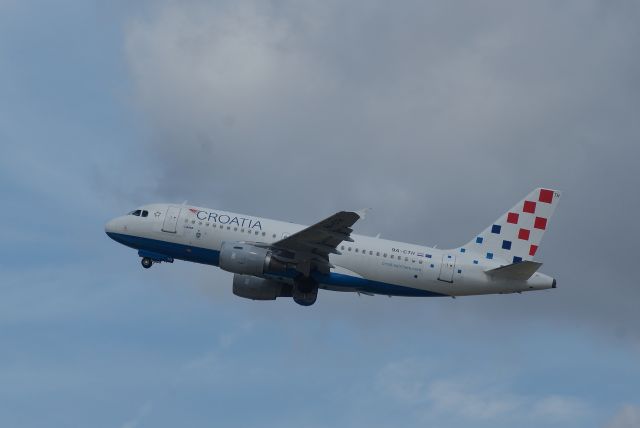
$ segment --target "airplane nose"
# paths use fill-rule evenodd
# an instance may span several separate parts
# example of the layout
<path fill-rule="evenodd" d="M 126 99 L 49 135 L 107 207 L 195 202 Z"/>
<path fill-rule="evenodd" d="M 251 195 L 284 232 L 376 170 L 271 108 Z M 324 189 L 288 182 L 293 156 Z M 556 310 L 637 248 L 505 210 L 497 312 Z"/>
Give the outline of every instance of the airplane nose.
<path fill-rule="evenodd" d="M 105 232 L 110 238 L 115 239 L 115 236 L 120 233 L 123 233 L 123 230 L 126 230 L 126 225 L 123 229 L 122 219 L 118 217 L 113 219 L 109 221 L 105 224 Z"/>

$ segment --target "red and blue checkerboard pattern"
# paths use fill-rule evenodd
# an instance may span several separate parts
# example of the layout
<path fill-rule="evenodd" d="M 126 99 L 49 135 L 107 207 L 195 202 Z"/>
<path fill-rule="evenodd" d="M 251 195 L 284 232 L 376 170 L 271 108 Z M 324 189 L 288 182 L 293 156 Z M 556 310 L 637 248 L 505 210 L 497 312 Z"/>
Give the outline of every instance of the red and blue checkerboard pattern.
<path fill-rule="evenodd" d="M 509 263 L 516 263 L 526 260 L 532 260 L 537 252 L 550 218 L 555 210 L 560 197 L 560 191 L 544 188 L 538 188 L 533 191 L 506 213 L 465 246 L 460 248 L 460 252 L 471 250 L 488 260 L 497 261 L 505 261 Z"/>

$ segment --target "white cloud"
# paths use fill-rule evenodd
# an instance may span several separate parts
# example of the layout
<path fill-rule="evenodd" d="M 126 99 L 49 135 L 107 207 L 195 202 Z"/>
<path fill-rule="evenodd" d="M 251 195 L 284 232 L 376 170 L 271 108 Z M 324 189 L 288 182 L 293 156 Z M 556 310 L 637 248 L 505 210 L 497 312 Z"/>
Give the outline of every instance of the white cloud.
<path fill-rule="evenodd" d="M 424 381 L 427 374 L 425 369 L 428 365 L 413 359 L 406 359 L 396 362 L 390 363 L 382 369 L 378 375 L 376 387 L 378 391 L 390 396 L 397 401 L 409 404 L 424 403 L 428 398 L 428 384 Z"/>
<path fill-rule="evenodd" d="M 431 414 L 446 415 L 469 420 L 495 421 L 516 418 L 522 420 L 558 422 L 579 420 L 590 413 L 585 403 L 577 398 L 559 395 L 527 396 L 510 391 L 508 383 L 502 383 L 472 376 L 451 378 L 441 377 L 424 369 L 430 366 L 429 362 L 412 359 L 405 359 L 387 364 L 379 373 L 376 384 L 378 392 L 392 398 L 397 402 Z"/>
<path fill-rule="evenodd" d="M 606 428 L 636 428 L 640 427 L 640 406 L 629 405 L 625 405 L 618 411 L 610 422 L 606 426 Z"/>
<path fill-rule="evenodd" d="M 511 394 L 493 391 L 489 388 L 481 391 L 467 390 L 461 381 L 441 380 L 436 380 L 430 384 L 428 396 L 433 410 L 435 411 L 459 415 L 469 419 L 494 419 L 518 413 L 523 410 L 524 398 Z"/>
<path fill-rule="evenodd" d="M 207 382 L 219 380 L 229 369 L 232 362 L 226 358 L 226 354 L 232 351 L 234 344 L 248 335 L 252 332 L 253 326 L 251 321 L 246 320 L 238 324 L 234 329 L 220 332 L 215 345 L 206 352 L 195 356 L 187 361 L 183 363 L 177 378 L 177 382 L 187 382 L 191 381 L 200 382 Z"/>
<path fill-rule="evenodd" d="M 125 422 L 122 426 L 122 428 L 135 428 L 139 427 L 142 420 L 152 411 L 153 407 L 153 402 L 147 402 L 139 408 L 135 417 Z"/>
<path fill-rule="evenodd" d="M 585 415 L 588 411 L 588 409 L 584 402 L 575 398 L 556 395 L 550 395 L 535 402 L 532 408 L 532 413 L 537 416 L 556 420 L 571 419 Z"/>

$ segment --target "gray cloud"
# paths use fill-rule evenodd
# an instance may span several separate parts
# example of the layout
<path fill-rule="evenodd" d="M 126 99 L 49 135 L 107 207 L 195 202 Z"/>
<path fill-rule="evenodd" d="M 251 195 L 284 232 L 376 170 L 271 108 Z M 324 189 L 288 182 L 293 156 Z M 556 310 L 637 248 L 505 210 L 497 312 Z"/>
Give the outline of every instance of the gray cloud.
<path fill-rule="evenodd" d="M 628 268 L 634 265 L 639 226 L 635 214 L 640 204 L 636 189 L 640 182 L 634 166 L 638 157 L 640 64 L 639 9 L 635 3 L 586 1 L 521 3 L 503 2 L 424 3 L 406 2 L 399 6 L 381 2 L 233 2 L 167 1 L 151 7 L 149 15 L 128 22 L 125 47 L 136 92 L 136 104 L 153 131 L 145 147 L 161 170 L 154 196 L 308 223 L 339 209 L 373 206 L 374 211 L 357 229 L 370 235 L 381 231 L 388 238 L 448 247 L 459 245 L 479 231 L 535 186 L 557 187 L 566 192 L 539 254 L 546 272 L 558 277 L 560 288 L 552 293 L 459 300 L 453 310 L 449 304 L 441 310 L 474 323 L 480 320 L 535 318 L 591 325 L 613 337 L 637 339 L 639 289 Z"/>

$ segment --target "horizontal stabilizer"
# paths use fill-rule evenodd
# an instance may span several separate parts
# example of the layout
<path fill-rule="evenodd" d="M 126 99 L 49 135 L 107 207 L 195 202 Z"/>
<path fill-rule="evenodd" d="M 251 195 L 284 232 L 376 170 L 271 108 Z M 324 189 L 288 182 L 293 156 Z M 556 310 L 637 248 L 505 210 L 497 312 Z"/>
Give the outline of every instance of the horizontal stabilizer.
<path fill-rule="evenodd" d="M 495 278 L 498 278 L 514 280 L 521 280 L 526 281 L 539 269 L 542 264 L 543 263 L 530 261 L 524 261 L 516 263 L 485 271 L 489 275 Z"/>

